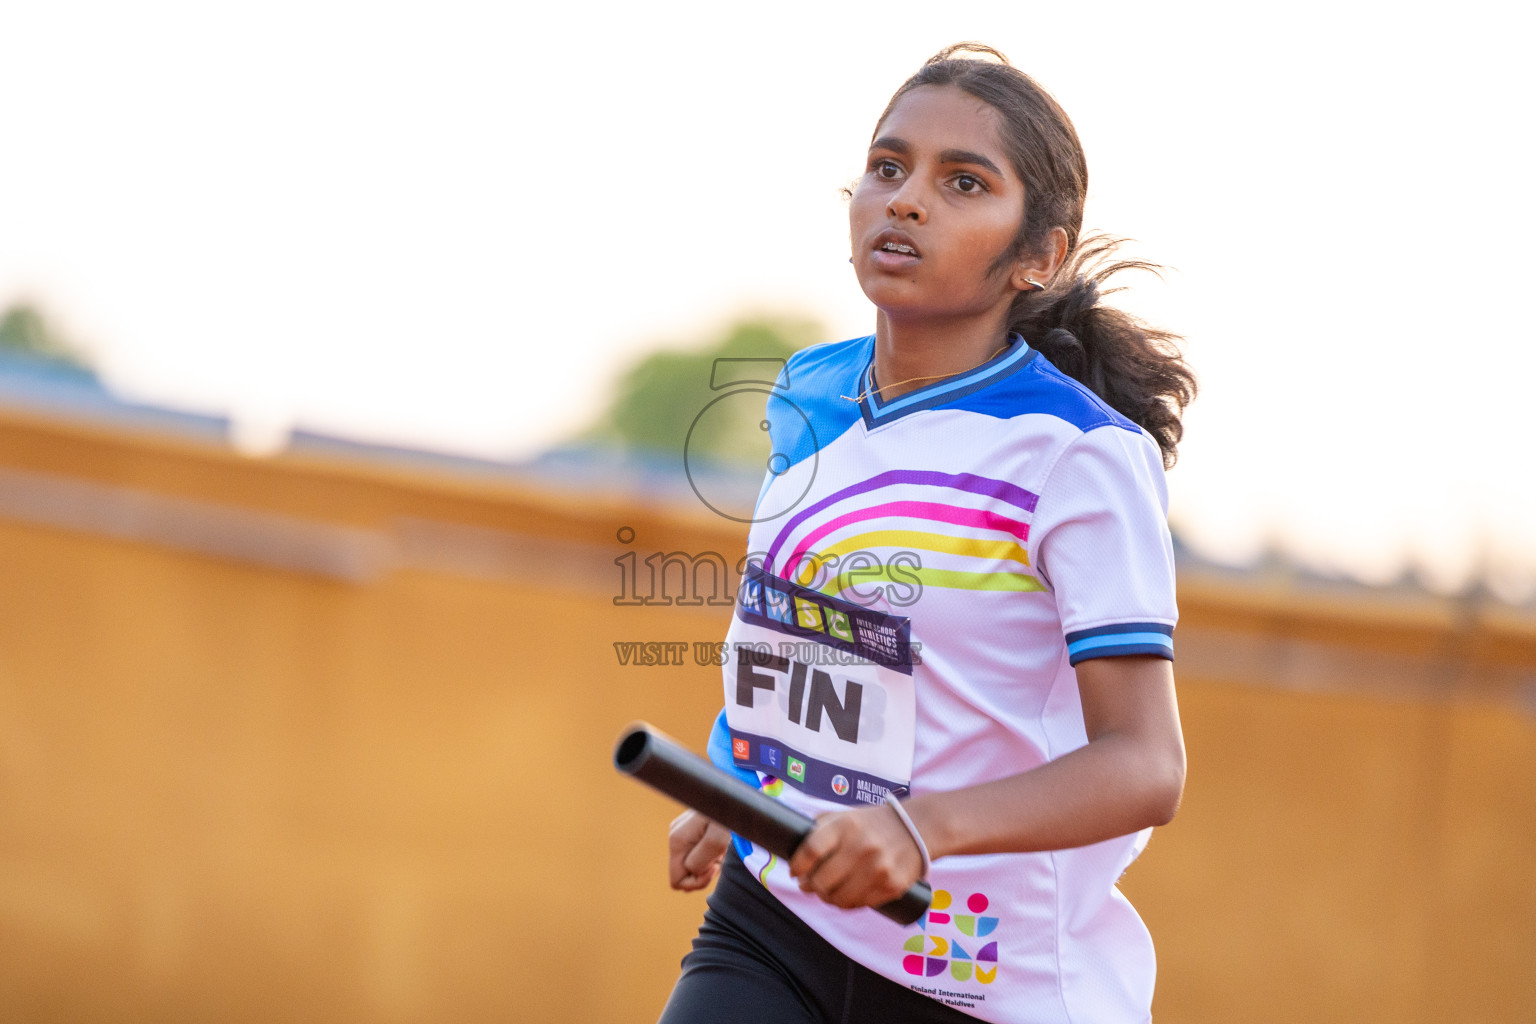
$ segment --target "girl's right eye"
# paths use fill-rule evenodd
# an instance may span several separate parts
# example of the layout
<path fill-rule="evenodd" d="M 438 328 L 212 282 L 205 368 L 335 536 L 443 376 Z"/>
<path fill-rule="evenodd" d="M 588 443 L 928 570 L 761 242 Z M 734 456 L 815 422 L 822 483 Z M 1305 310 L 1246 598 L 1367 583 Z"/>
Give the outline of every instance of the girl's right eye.
<path fill-rule="evenodd" d="M 901 175 L 901 167 L 892 160 L 881 159 L 874 162 L 871 167 L 873 174 L 878 178 L 886 180 L 893 180 Z"/>

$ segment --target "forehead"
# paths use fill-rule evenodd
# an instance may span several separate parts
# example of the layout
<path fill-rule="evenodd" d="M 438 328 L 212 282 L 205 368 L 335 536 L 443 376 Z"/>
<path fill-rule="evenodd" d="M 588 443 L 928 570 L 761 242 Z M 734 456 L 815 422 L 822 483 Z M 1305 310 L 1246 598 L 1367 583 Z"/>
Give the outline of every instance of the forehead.
<path fill-rule="evenodd" d="M 984 101 L 953 85 L 927 85 L 911 89 L 899 98 L 875 131 L 875 139 L 897 138 L 916 148 L 942 150 L 951 149 L 970 150 L 990 157 L 1001 167 L 1007 166 L 1006 153 L 1001 140 L 1002 118 L 996 110 Z"/>

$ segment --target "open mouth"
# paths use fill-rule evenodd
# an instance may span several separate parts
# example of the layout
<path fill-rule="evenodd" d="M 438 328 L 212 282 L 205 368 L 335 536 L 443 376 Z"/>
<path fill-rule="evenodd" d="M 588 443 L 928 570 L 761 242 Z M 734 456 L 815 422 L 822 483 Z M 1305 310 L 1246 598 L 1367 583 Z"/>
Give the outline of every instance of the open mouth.
<path fill-rule="evenodd" d="M 901 259 L 921 259 L 922 255 L 909 235 L 899 230 L 889 228 L 880 232 L 874 240 L 873 252 Z"/>

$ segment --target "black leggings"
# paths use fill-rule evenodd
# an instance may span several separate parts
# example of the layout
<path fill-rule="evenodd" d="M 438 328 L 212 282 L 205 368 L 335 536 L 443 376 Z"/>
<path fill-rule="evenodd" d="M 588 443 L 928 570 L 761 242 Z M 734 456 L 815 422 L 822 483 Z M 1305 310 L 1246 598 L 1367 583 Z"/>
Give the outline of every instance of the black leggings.
<path fill-rule="evenodd" d="M 934 1024 L 975 1024 L 975 1018 L 878 975 L 840 953 L 785 906 L 755 879 L 731 848 L 692 949 L 682 960 L 682 973 L 661 1016 L 660 1024 L 885 1024 L 892 1022 L 930 1022 Z"/>

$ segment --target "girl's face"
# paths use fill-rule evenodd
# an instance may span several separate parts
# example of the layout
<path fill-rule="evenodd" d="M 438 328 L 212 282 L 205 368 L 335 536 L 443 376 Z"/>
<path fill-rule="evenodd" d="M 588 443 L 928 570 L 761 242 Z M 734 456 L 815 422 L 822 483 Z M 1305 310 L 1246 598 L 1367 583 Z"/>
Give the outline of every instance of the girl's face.
<path fill-rule="evenodd" d="M 862 290 L 891 320 L 948 320 L 1003 315 L 1029 272 L 1013 261 L 994 271 L 994 263 L 1011 247 L 1024 217 L 1026 195 L 1000 141 L 1000 116 L 987 104 L 955 86 L 920 86 L 903 95 L 880 126 L 870 148 L 865 172 L 856 186 L 849 206 L 853 261 Z"/>

